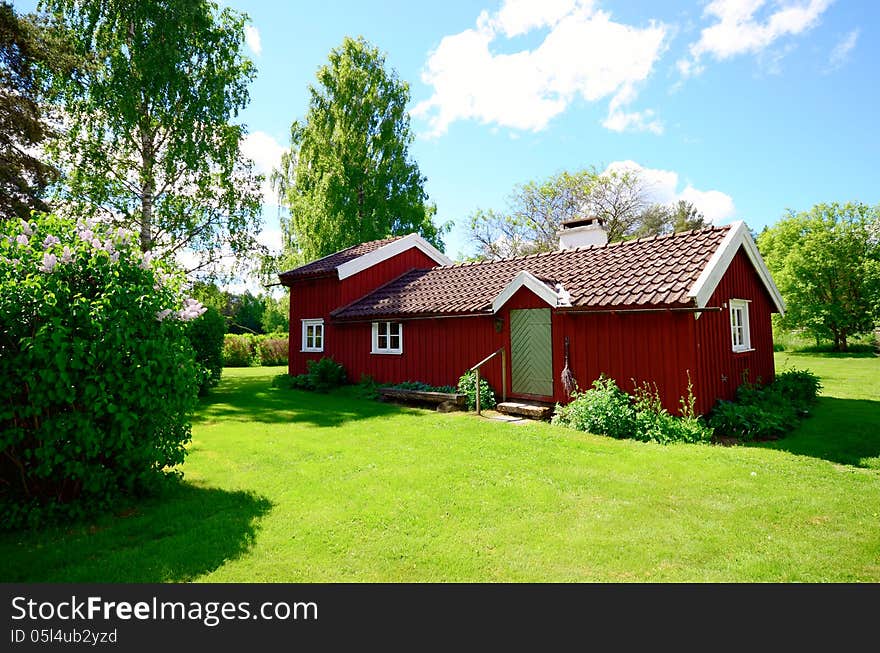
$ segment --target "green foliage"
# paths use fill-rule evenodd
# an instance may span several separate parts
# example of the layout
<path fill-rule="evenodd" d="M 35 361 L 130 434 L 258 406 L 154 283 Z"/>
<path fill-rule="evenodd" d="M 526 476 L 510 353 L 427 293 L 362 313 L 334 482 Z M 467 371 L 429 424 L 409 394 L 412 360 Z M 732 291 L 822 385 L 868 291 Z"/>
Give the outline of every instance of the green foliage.
<path fill-rule="evenodd" d="M 594 382 L 592 389 L 574 395 L 574 399 L 567 405 L 557 405 L 552 422 L 583 431 L 619 438 L 629 438 L 666 444 L 674 442 L 701 443 L 711 441 L 712 429 L 705 424 L 702 419 L 694 414 L 694 399 L 690 386 L 688 397 L 681 400 L 683 417 L 673 416 L 664 409 L 656 387 L 645 383 L 637 387 L 632 397 L 619 388 L 613 380 L 604 376 Z"/>
<path fill-rule="evenodd" d="M 255 349 L 256 345 L 254 337 L 249 334 L 226 334 L 224 338 L 223 349 L 223 365 L 227 367 L 249 367 L 257 364 L 256 351 Z"/>
<path fill-rule="evenodd" d="M 800 418 L 808 416 L 822 386 L 817 376 L 810 371 L 791 369 L 778 374 L 774 382 L 766 386 L 744 383 L 738 388 L 735 402 L 721 401 L 714 407 L 710 419 L 710 424 L 721 434 L 738 438 L 743 441 L 776 439 L 784 436 L 796 427 Z"/>
<path fill-rule="evenodd" d="M 0 243 L 0 395 L 4 398 L 0 414 L 0 523 L 5 530 L 33 526 L 47 519 L 80 517 L 106 508 L 121 496 L 151 489 L 166 470 L 183 462 L 190 435 L 189 415 L 195 404 L 197 389 L 196 364 L 184 321 L 197 317 L 203 309 L 191 299 L 181 302 L 179 277 L 151 262 L 134 247 L 135 235 L 94 223 L 78 223 L 52 215 L 35 215 L 29 223 L 6 223 Z"/>
<path fill-rule="evenodd" d="M 199 372 L 199 395 L 205 395 L 212 388 L 216 386 L 221 377 L 223 365 L 223 352 L 225 328 L 225 320 L 215 308 L 207 307 L 205 312 L 198 318 L 191 321 L 187 328 L 187 335 L 196 357 L 196 361 L 200 367 Z"/>
<path fill-rule="evenodd" d="M 823 339 L 833 339 L 835 351 L 846 351 L 850 336 L 871 332 L 880 318 L 880 241 L 877 231 L 880 220 L 880 206 L 872 207 L 861 203 L 833 204 L 817 204 L 807 212 L 789 214 L 772 227 L 766 229 L 758 236 L 758 245 L 787 304 L 786 314 L 778 319 L 778 325 L 785 330 L 802 329 L 813 335 L 818 343 Z"/>
<path fill-rule="evenodd" d="M 265 309 L 262 318 L 262 329 L 264 333 L 289 332 L 289 313 L 290 293 L 285 293 L 281 298 L 277 300 L 270 296 L 266 296 L 265 301 Z"/>
<path fill-rule="evenodd" d="M 457 386 L 457 392 L 463 394 L 467 394 L 467 406 L 469 410 L 476 410 L 476 376 L 475 372 L 468 372 L 460 377 Z M 485 378 L 481 376 L 480 383 L 480 393 L 481 409 L 486 408 L 493 408 L 496 404 L 496 397 L 493 389 Z"/>
<path fill-rule="evenodd" d="M 52 148 L 53 161 L 67 173 L 61 191 L 65 206 L 79 216 L 100 216 L 139 230 L 140 248 L 170 260 L 179 251 L 190 251 L 198 260 L 189 271 L 218 271 L 216 264 L 229 252 L 239 256 L 263 250 L 255 238 L 260 228 L 260 176 L 253 173 L 253 162 L 241 153 L 244 126 L 230 122 L 249 103 L 248 85 L 255 75 L 254 65 L 242 54 L 246 16 L 203 0 L 110 0 L 98 3 L 73 0 L 47 0 L 42 4 L 53 27 L 65 33 L 81 63 L 74 72 L 52 75 L 52 100 L 64 116 L 64 135 Z"/>
<path fill-rule="evenodd" d="M 282 158 L 281 168 L 273 173 L 272 180 L 283 204 L 290 209 L 290 218 L 282 220 L 286 252 L 296 257 L 311 260 L 362 242 L 416 231 L 442 250 L 441 231 L 431 222 L 435 211 L 424 189 L 425 178 L 410 156 L 409 147 L 413 139 L 407 107 L 410 97 L 408 84 L 399 79 L 396 72 L 386 68 L 384 55 L 362 38 L 354 39 L 346 37 L 340 46 L 330 51 L 328 63 L 317 71 L 317 84 L 310 87 L 310 105 L 304 122 L 294 121 L 291 127 L 291 148 Z"/>
<path fill-rule="evenodd" d="M 46 122 L 41 105 L 39 71 L 40 66 L 57 65 L 59 49 L 50 47 L 44 27 L 16 13 L 12 5 L 4 1 L 0 3 L 0 100 L 0 122 L 3 136 L 0 140 L 0 222 L 16 218 L 28 219 L 32 210 L 47 211 L 48 207 L 43 198 L 46 188 L 57 176 L 57 172 L 35 153 L 38 147 L 52 132 Z"/>
<path fill-rule="evenodd" d="M 262 296 L 255 296 L 248 291 L 243 294 L 237 295 L 227 293 L 228 298 L 227 313 L 229 317 L 228 329 L 229 333 L 242 334 L 246 333 L 253 334 L 263 333 L 263 319 L 266 308 L 266 299 Z"/>
<path fill-rule="evenodd" d="M 628 395 L 618 387 L 613 379 L 604 376 L 594 381 L 592 388 L 583 392 L 573 394 L 573 400 L 565 405 L 557 405 L 552 422 L 578 430 L 620 438 L 632 437 L 636 430 L 636 412 Z"/>
<path fill-rule="evenodd" d="M 265 337 L 257 339 L 256 348 L 259 364 L 263 366 L 270 366 L 285 365 L 288 363 L 289 345 L 289 340 L 286 335 L 282 337 Z"/>
<path fill-rule="evenodd" d="M 711 222 L 706 221 L 705 216 L 692 204 L 685 200 L 680 200 L 672 206 L 657 204 L 651 205 L 640 215 L 637 225 L 630 235 L 634 238 L 663 235 L 704 228 L 711 226 Z"/>
<path fill-rule="evenodd" d="M 380 384 L 370 376 L 362 373 L 360 379 L 357 384 L 357 393 L 359 397 L 366 399 L 379 399 L 379 392 Z"/>
<path fill-rule="evenodd" d="M 346 373 L 344 367 L 329 357 L 323 357 L 319 360 L 306 360 L 307 373 L 298 375 L 278 375 L 273 381 L 273 386 L 290 389 L 298 389 L 325 393 L 344 384 L 346 380 Z"/>
<path fill-rule="evenodd" d="M 405 381 L 394 384 L 390 384 L 383 387 L 424 392 L 429 392 L 448 393 L 453 394 L 457 392 L 457 389 L 451 386 L 433 386 L 424 382 L 414 381 Z"/>

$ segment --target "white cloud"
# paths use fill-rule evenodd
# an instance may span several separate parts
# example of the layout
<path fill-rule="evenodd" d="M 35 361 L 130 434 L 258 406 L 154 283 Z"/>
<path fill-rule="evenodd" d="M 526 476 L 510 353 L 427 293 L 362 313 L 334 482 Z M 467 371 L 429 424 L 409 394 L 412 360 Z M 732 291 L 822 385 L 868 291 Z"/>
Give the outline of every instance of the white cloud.
<path fill-rule="evenodd" d="M 665 205 L 672 205 L 680 200 L 689 201 L 701 211 L 707 220 L 718 224 L 733 217 L 737 213 L 731 196 L 718 190 L 698 190 L 688 183 L 681 191 L 678 190 L 680 183 L 679 174 L 675 171 L 647 168 L 631 160 L 613 162 L 607 167 L 605 172 L 618 171 L 633 171 L 639 174 L 646 186 L 650 202 Z"/>
<path fill-rule="evenodd" d="M 258 29 L 252 25 L 245 25 L 245 37 L 246 43 L 251 50 L 256 56 L 260 56 L 262 52 L 261 38 Z"/>
<path fill-rule="evenodd" d="M 781 0 L 772 4 L 770 14 L 756 15 L 767 4 L 766 0 L 714 0 L 704 8 L 703 16 L 713 18 L 715 22 L 701 31 L 700 39 L 689 46 L 690 57 L 677 62 L 678 71 L 685 77 L 698 74 L 705 69 L 702 58 L 707 55 L 719 61 L 743 54 L 761 52 L 782 37 L 800 34 L 814 27 L 833 0 Z"/>
<path fill-rule="evenodd" d="M 848 61 L 851 51 L 855 48 L 860 34 L 860 29 L 856 28 L 844 36 L 834 47 L 830 55 L 826 72 L 831 72 L 839 68 Z"/>
<path fill-rule="evenodd" d="M 264 205 L 277 205 L 277 197 L 271 187 L 269 180 L 272 170 L 280 165 L 281 156 L 285 149 L 271 136 L 265 132 L 256 131 L 245 136 L 241 145 L 242 154 L 254 161 L 256 171 L 264 175 L 265 179 L 261 187 Z"/>
<path fill-rule="evenodd" d="M 592 9 L 592 3 L 581 0 L 556 0 L 541 2 L 507 0 L 496 14 L 481 13 L 474 28 L 445 37 L 430 55 L 422 75 L 423 81 L 434 88 L 432 96 L 415 107 L 413 115 L 427 119 L 433 136 L 443 134 L 454 121 L 470 119 L 516 129 L 538 131 L 546 127 L 551 119 L 562 112 L 579 96 L 590 102 L 613 97 L 607 122 L 610 129 L 640 128 L 658 132 L 660 123 L 645 112 L 627 112 L 624 108 L 636 98 L 635 87 L 650 75 L 666 44 L 667 27 L 655 22 L 640 28 L 613 21 L 609 13 Z M 535 49 L 503 54 L 493 51 L 505 38 L 527 33 L 540 28 L 549 28 L 549 32 Z"/>

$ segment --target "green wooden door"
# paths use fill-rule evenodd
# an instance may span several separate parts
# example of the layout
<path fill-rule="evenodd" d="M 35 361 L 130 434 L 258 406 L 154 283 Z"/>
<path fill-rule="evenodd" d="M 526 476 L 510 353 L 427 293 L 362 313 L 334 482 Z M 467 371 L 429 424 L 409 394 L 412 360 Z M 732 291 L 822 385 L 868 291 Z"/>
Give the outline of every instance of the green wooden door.
<path fill-rule="evenodd" d="M 551 324 L 551 309 L 513 309 L 510 313 L 511 355 L 512 393 L 551 396 L 553 391 Z"/>

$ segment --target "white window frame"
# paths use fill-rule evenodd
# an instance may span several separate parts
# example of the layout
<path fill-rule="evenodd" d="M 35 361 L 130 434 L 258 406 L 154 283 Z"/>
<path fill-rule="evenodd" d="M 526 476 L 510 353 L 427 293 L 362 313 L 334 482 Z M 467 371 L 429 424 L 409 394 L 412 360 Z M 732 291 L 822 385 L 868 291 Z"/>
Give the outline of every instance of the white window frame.
<path fill-rule="evenodd" d="M 371 354 L 382 354 L 399 355 L 403 353 L 403 322 L 396 321 L 372 322 L 372 343 Z M 386 339 L 386 347 L 379 347 L 379 329 L 380 325 L 386 325 L 386 333 L 384 336 Z M 391 347 L 392 329 L 393 324 L 397 326 L 398 348 Z"/>
<path fill-rule="evenodd" d="M 750 335 L 749 314 L 749 308 L 750 300 L 736 299 L 730 299 L 729 304 L 730 326 L 732 348 L 734 352 L 741 352 L 752 351 Z M 741 317 L 741 324 L 736 323 L 735 318 L 738 311 Z"/>
<path fill-rule="evenodd" d="M 302 326 L 301 337 L 301 353 L 314 352 L 324 352 L 324 347 L 325 337 L 324 320 L 320 318 L 301 319 Z M 314 346 L 314 342 L 316 334 L 314 330 L 312 335 L 313 343 L 312 347 L 308 346 L 308 327 L 320 327 L 320 334 L 318 337 L 320 340 L 320 346 Z"/>

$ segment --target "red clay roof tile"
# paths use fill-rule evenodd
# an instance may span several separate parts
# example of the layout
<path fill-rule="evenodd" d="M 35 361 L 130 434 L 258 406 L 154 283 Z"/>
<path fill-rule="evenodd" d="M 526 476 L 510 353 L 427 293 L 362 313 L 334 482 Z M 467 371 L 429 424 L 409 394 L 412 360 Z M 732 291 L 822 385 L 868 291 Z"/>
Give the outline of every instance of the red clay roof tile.
<path fill-rule="evenodd" d="M 344 249 L 294 269 L 278 274 L 282 281 L 292 279 L 304 277 L 321 276 L 332 273 L 341 265 L 349 261 L 369 253 L 401 238 L 401 235 L 367 242 Z"/>
<path fill-rule="evenodd" d="M 353 303 L 334 312 L 334 317 L 344 319 L 491 312 L 491 302 L 520 271 L 527 270 L 552 287 L 560 282 L 570 294 L 572 305 L 577 307 L 662 306 L 688 305 L 691 301 L 687 294 L 730 228 L 725 226 L 605 245 L 558 251 L 522 257 L 439 267 L 428 270 L 413 270 Z M 351 248 L 328 258 L 349 252 Z"/>

